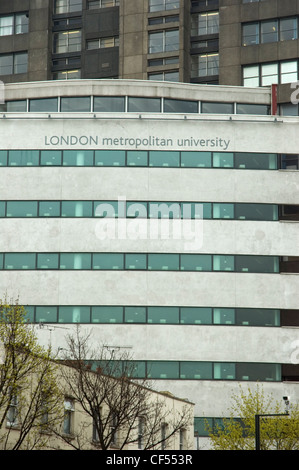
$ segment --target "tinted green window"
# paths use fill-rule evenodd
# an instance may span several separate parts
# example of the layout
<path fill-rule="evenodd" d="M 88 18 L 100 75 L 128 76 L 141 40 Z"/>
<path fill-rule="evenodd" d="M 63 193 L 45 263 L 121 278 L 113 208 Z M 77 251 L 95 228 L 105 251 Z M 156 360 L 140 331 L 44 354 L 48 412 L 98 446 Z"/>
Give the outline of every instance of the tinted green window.
<path fill-rule="evenodd" d="M 234 309 L 224 308 L 214 308 L 213 315 L 213 323 L 216 324 L 235 324 L 235 311 Z"/>
<path fill-rule="evenodd" d="M 38 166 L 39 164 L 39 151 L 34 151 L 28 150 L 30 151 L 22 150 L 16 150 L 12 151 L 13 150 L 9 151 L 8 161 L 8 165 L 11 166 Z"/>
<path fill-rule="evenodd" d="M 3 265 L 4 261 L 4 256 L 1 252 L 0 257 L 0 269 L 3 269 L 4 263 Z"/>
<path fill-rule="evenodd" d="M 151 378 L 156 379 L 154 378 L 161 379 L 175 379 L 179 378 L 179 363 L 177 362 L 159 361 L 156 362 L 152 361 L 148 361 L 147 363 L 147 367 L 148 377 Z"/>
<path fill-rule="evenodd" d="M 120 253 L 95 253 L 97 254 L 93 254 L 93 264 L 92 268 L 94 269 L 105 270 L 120 270 L 124 269 L 124 255 Z"/>
<path fill-rule="evenodd" d="M 132 377 L 139 378 L 145 378 L 146 376 L 146 363 L 143 361 L 131 361 L 128 365 L 125 361 L 124 365 L 124 369 L 125 369 L 127 375 Z"/>
<path fill-rule="evenodd" d="M 124 201 L 95 201 L 94 204 L 94 213 L 96 217 L 106 217 L 110 218 L 119 217 L 125 217 L 126 213 L 126 205 Z"/>
<path fill-rule="evenodd" d="M 234 204 L 230 203 L 213 203 L 213 218 L 216 219 L 233 219 L 234 217 Z"/>
<path fill-rule="evenodd" d="M 167 113 L 198 113 L 198 102 L 194 101 L 169 99 L 165 98 L 164 101 L 164 112 Z"/>
<path fill-rule="evenodd" d="M 29 111 L 32 112 L 57 112 L 58 110 L 58 98 L 45 98 L 41 99 L 30 99 L 29 102 Z"/>
<path fill-rule="evenodd" d="M 110 306 L 105 306 L 103 307 L 92 307 L 91 318 L 92 323 L 122 323 L 123 321 L 123 309 L 122 307 Z"/>
<path fill-rule="evenodd" d="M 192 271 L 211 271 L 212 267 L 212 256 L 210 255 L 204 255 L 188 254 L 186 255 L 181 255 L 181 264 L 180 268 L 181 270 Z"/>
<path fill-rule="evenodd" d="M 90 269 L 91 267 L 91 255 L 88 253 L 61 253 L 60 258 L 60 269 Z"/>
<path fill-rule="evenodd" d="M 236 110 L 237 114 L 247 114 L 262 115 L 266 115 L 270 114 L 270 108 L 268 105 L 258 104 L 237 104 L 237 108 Z"/>
<path fill-rule="evenodd" d="M 7 166 L 7 151 L 3 150 L 1 150 L 0 153 L 0 166 Z"/>
<path fill-rule="evenodd" d="M 94 97 L 94 109 L 92 109 L 96 112 L 124 112 L 125 110 L 125 99 L 124 97 L 120 97 L 114 96 L 113 97 L 107 96 L 102 96 L 100 97 Z"/>
<path fill-rule="evenodd" d="M 37 256 L 37 268 L 40 269 L 58 269 L 59 263 L 59 258 L 58 254 L 44 253 L 46 254 L 40 253 Z"/>
<path fill-rule="evenodd" d="M 146 321 L 146 308 L 144 307 L 125 307 L 125 322 L 128 323 L 145 323 Z"/>
<path fill-rule="evenodd" d="M 180 320 L 182 324 L 212 324 L 212 308 L 196 307 L 182 307 L 181 310 L 181 320 Z"/>
<path fill-rule="evenodd" d="M 87 112 L 91 111 L 91 104 L 90 97 L 61 97 L 60 109 L 61 107 L 61 112 Z"/>
<path fill-rule="evenodd" d="M 6 254 L 5 255 L 4 264 L 4 268 L 7 269 L 16 269 L 20 270 L 25 269 L 35 269 L 35 254 L 33 253 L 8 253 Z"/>
<path fill-rule="evenodd" d="M 179 255 L 175 254 L 149 254 L 148 257 L 148 269 L 151 270 L 178 270 L 179 268 Z"/>
<path fill-rule="evenodd" d="M 62 160 L 62 152 L 58 150 L 50 150 L 48 151 L 44 150 L 46 151 L 41 151 L 41 165 L 44 166 L 61 166 Z"/>
<path fill-rule="evenodd" d="M 211 204 L 209 203 L 181 203 L 182 218 L 187 219 L 203 219 L 201 218 L 207 219 L 211 218 Z"/>
<path fill-rule="evenodd" d="M 213 429 L 213 418 L 208 418 L 204 417 L 204 418 L 195 417 L 194 420 L 194 429 L 198 434 L 198 436 L 205 437 L 209 437 L 210 432 L 209 429 Z"/>
<path fill-rule="evenodd" d="M 37 211 L 38 203 L 35 201 L 8 201 L 7 204 L 7 217 L 36 217 L 37 215 Z"/>
<path fill-rule="evenodd" d="M 5 203 L 4 201 L 0 201 L 0 217 L 5 217 Z"/>
<path fill-rule="evenodd" d="M 279 271 L 279 258 L 274 256 L 248 256 L 238 255 L 234 258 L 236 258 L 236 271 L 243 272 L 278 273 Z"/>
<path fill-rule="evenodd" d="M 46 323 L 53 323 L 57 322 L 57 311 L 58 311 L 57 307 L 41 306 L 37 307 L 36 306 L 35 320 L 38 324 L 39 322 Z"/>
<path fill-rule="evenodd" d="M 66 149 L 63 153 L 63 165 L 66 166 L 93 166 L 93 151 L 79 150 L 70 150 L 66 151 Z"/>
<path fill-rule="evenodd" d="M 214 379 L 230 380 L 234 380 L 236 376 L 236 368 L 235 364 L 231 363 L 214 363 Z"/>
<path fill-rule="evenodd" d="M 148 211 L 147 208 L 147 203 L 145 202 L 128 202 L 126 205 L 126 213 L 127 217 L 134 218 L 138 217 L 141 218 L 147 218 Z"/>
<path fill-rule="evenodd" d="M 147 166 L 148 164 L 148 152 L 146 151 L 128 151 L 127 154 L 127 166 Z"/>
<path fill-rule="evenodd" d="M 60 202 L 58 201 L 40 201 L 39 204 L 39 216 L 42 217 L 59 217 L 60 215 Z"/>
<path fill-rule="evenodd" d="M 177 307 L 148 307 L 148 323 L 158 324 L 162 323 L 167 324 L 178 324 L 179 322 L 179 308 Z"/>
<path fill-rule="evenodd" d="M 181 217 L 181 206 L 179 203 L 173 202 L 153 202 L 149 203 L 149 216 L 150 218 L 175 219 L 180 219 Z"/>
<path fill-rule="evenodd" d="M 179 167 L 180 165 L 180 152 L 170 151 L 153 151 L 149 152 L 149 166 L 152 167 Z"/>
<path fill-rule="evenodd" d="M 180 378 L 183 379 L 212 379 L 212 364 L 208 362 L 190 362 L 186 361 L 188 362 L 182 362 L 180 365 Z"/>
<path fill-rule="evenodd" d="M 234 114 L 234 104 L 232 103 L 226 103 L 206 102 L 202 102 L 201 107 L 201 112 L 204 113 L 226 114 Z"/>
<path fill-rule="evenodd" d="M 7 104 L 7 112 L 26 112 L 27 110 L 27 101 L 25 100 L 17 100 L 15 101 L 9 101 L 5 104 Z"/>
<path fill-rule="evenodd" d="M 195 167 L 193 168 L 207 167 L 207 168 L 211 167 L 211 152 L 181 152 L 181 167 L 191 167 L 189 168 Z"/>
<path fill-rule="evenodd" d="M 235 168 L 254 169 L 277 169 L 278 167 L 277 158 L 277 154 L 268 154 L 246 153 L 235 153 Z"/>
<path fill-rule="evenodd" d="M 59 316 L 58 321 L 61 323 L 89 323 L 90 321 L 90 307 L 86 306 L 61 306 L 59 309 Z"/>
<path fill-rule="evenodd" d="M 32 306 L 24 306 L 25 310 L 25 321 L 32 323 L 35 321 L 34 316 L 34 307 Z"/>
<path fill-rule="evenodd" d="M 232 255 L 214 255 L 213 258 L 213 270 L 216 271 L 234 271 L 234 256 Z"/>
<path fill-rule="evenodd" d="M 234 166 L 234 154 L 232 153 L 225 153 L 219 152 L 213 154 L 213 167 L 222 168 L 233 168 Z"/>
<path fill-rule="evenodd" d="M 62 201 L 61 214 L 62 217 L 92 217 L 93 213 L 92 202 L 90 201 Z"/>
<path fill-rule="evenodd" d="M 270 204 L 235 204 L 235 219 L 258 220 L 271 221 L 278 220 L 278 206 Z"/>
<path fill-rule="evenodd" d="M 125 257 L 125 268 L 129 270 L 146 270 L 147 268 L 147 255 L 145 254 L 126 254 Z"/>
<path fill-rule="evenodd" d="M 99 151 L 95 151 L 95 165 L 98 166 L 125 166 L 125 151 L 111 150 L 97 150 Z"/>

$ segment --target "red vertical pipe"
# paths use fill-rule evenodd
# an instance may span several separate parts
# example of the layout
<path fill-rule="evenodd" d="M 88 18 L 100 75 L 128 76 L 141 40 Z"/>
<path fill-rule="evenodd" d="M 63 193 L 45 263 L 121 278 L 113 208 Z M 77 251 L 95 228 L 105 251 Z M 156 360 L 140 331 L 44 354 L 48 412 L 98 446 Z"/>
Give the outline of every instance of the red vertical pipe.
<path fill-rule="evenodd" d="M 277 115 L 277 84 L 272 84 L 271 89 L 271 114 L 273 115 Z"/>

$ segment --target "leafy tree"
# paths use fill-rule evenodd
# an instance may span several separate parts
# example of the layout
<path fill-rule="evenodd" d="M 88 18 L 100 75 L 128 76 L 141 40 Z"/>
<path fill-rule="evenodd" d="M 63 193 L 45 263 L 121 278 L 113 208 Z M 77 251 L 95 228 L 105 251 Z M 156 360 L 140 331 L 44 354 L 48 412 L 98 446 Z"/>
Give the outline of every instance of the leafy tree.
<path fill-rule="evenodd" d="M 48 439 L 46 433 L 61 420 L 61 403 L 63 406 L 63 400 L 57 384 L 56 374 L 57 366 L 53 360 L 50 349 L 46 350 L 38 344 L 33 326 L 26 322 L 26 310 L 16 302 L 4 300 L 0 302 L 0 346 L 1 350 L 0 361 L 0 448 L 10 450 L 32 450 L 46 447 Z"/>
<path fill-rule="evenodd" d="M 222 425 L 218 425 L 213 430 L 207 425 L 213 449 L 216 450 L 255 450 L 255 415 L 272 414 L 285 414 L 285 409 L 282 408 L 282 402 L 274 401 L 272 394 L 266 395 L 262 387 L 258 385 L 253 390 L 248 387 L 247 394 L 240 388 L 240 393 L 232 396 L 233 401 L 228 418 L 223 418 Z M 299 410 L 298 405 L 291 405 L 289 412 L 289 416 L 270 416 L 260 417 L 260 450 L 299 450 Z"/>

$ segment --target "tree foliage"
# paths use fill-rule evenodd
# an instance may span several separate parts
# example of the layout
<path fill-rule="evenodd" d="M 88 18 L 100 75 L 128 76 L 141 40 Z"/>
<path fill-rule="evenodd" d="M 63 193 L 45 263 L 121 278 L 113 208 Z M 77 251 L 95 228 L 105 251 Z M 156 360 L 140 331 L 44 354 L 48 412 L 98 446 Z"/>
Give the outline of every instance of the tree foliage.
<path fill-rule="evenodd" d="M 0 448 L 10 450 L 30 450 L 44 448 L 47 444 L 47 433 L 61 418 L 61 403 L 63 403 L 59 389 L 57 385 L 56 374 L 57 367 L 52 357 L 51 350 L 47 350 L 39 345 L 32 326 L 26 322 L 26 312 L 23 306 L 19 305 L 17 301 L 5 301 L 0 301 L 0 346 L 1 350 L 0 365 Z"/>
<path fill-rule="evenodd" d="M 262 387 L 258 384 L 254 389 L 248 388 L 246 393 L 240 386 L 240 392 L 232 396 L 233 403 L 229 412 L 229 417 L 223 419 L 222 424 L 213 429 L 207 426 L 212 444 L 213 450 L 254 450 L 256 430 L 255 423 L 255 415 L 272 414 L 280 414 L 281 416 L 270 416 L 260 417 L 260 450 L 299 450 L 299 410 L 298 405 L 294 404 L 290 408 L 288 416 L 283 416 L 286 412 L 283 408 L 282 403 L 274 400 L 272 394 L 266 395 Z"/>

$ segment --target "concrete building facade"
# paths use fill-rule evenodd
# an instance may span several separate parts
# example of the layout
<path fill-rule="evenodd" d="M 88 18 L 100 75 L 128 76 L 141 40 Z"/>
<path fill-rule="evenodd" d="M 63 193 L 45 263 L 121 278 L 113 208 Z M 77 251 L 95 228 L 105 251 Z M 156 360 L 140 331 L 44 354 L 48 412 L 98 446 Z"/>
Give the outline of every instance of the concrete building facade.
<path fill-rule="evenodd" d="M 279 400 L 286 395 L 298 402 L 298 146 L 298 118 L 268 114 L 273 98 L 271 88 L 216 87 L 144 81 L 76 80 L 9 84 L 5 88 L 6 111 L 0 114 L 1 173 L 0 289 L 26 305 L 30 320 L 36 323 L 40 341 L 58 350 L 65 345 L 65 336 L 79 324 L 113 351 L 129 351 L 136 362 L 136 377 L 147 375 L 153 379 L 158 390 L 168 390 L 176 396 L 195 403 L 195 424 L 200 436 L 200 448 L 206 447 L 204 421 L 222 418 L 238 385 L 253 386 L 259 382 Z"/>

